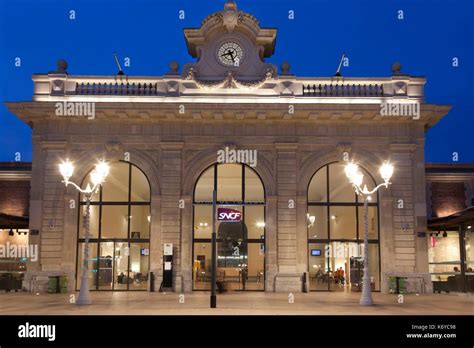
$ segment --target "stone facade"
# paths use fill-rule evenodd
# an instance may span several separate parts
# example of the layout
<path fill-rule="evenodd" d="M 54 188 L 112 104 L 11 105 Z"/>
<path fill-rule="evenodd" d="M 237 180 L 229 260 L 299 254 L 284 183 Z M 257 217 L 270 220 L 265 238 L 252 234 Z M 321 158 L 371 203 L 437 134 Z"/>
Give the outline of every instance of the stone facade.
<path fill-rule="evenodd" d="M 267 202 L 266 209 L 267 238 L 266 243 L 267 291 L 299 291 L 301 287 L 301 273 L 307 270 L 306 193 L 309 181 L 316 170 L 326 163 L 341 160 L 339 144 L 350 144 L 350 155 L 371 172 L 376 173 L 376 166 L 388 157 L 397 167 L 390 190 L 380 191 L 381 260 L 383 273 L 413 275 L 427 273 L 426 238 L 416 236 L 416 232 L 426 230 L 425 190 L 414 190 L 415 182 L 420 181 L 424 188 L 423 142 L 419 143 L 406 133 L 406 143 L 392 143 L 390 138 L 376 139 L 370 135 L 386 128 L 400 135 L 399 127 L 378 125 L 365 128 L 327 124 L 328 135 L 311 136 L 322 126 L 318 124 L 295 127 L 292 123 L 264 126 L 240 124 L 196 123 L 190 128 L 184 123 L 162 123 L 150 126 L 126 122 L 96 122 L 93 127 L 76 125 L 65 121 L 46 121 L 34 126 L 34 151 L 32 179 L 30 229 L 41 230 L 40 236 L 31 236 L 31 243 L 39 242 L 41 249 L 41 262 L 38 270 L 49 274 L 53 272 L 67 273 L 74 279 L 76 256 L 78 209 L 69 209 L 68 204 L 71 199 L 78 199 L 74 189 L 65 189 L 56 165 L 64 158 L 72 159 L 79 170 L 72 179 L 79 182 L 91 168 L 91 159 L 98 157 L 109 158 L 106 145 L 112 142 L 119 142 L 123 152 L 130 152 L 130 162 L 141 168 L 150 180 L 152 192 L 151 271 L 161 275 L 161 245 L 172 242 L 175 246 L 176 287 L 179 292 L 191 290 L 192 204 L 193 188 L 199 174 L 209 165 L 215 162 L 217 150 L 238 137 L 237 147 L 258 149 L 258 164 L 256 170 L 264 182 Z M 180 209 L 177 202 L 184 198 L 186 208 Z M 295 209 L 288 208 L 288 200 L 295 200 Z M 404 209 L 398 209 L 398 199 L 403 199 Z M 53 132 L 62 128 L 61 135 Z M 420 139 L 424 132 L 420 129 Z"/>
<path fill-rule="evenodd" d="M 255 149 L 258 153 L 258 163 L 255 169 L 263 181 L 266 195 L 266 226 L 265 267 L 266 291 L 302 291 L 302 273 L 308 271 L 307 214 L 307 190 L 310 179 L 317 169 L 330 162 L 343 160 L 344 152 L 378 178 L 378 166 L 388 158 L 396 168 L 390 189 L 380 191 L 380 243 L 382 291 L 387 291 L 387 275 L 409 276 L 412 291 L 430 291 L 426 237 L 416 233 L 426 231 L 426 199 L 424 169 L 424 132 L 449 111 L 449 106 L 425 105 L 423 95 L 424 79 L 398 73 L 389 78 L 348 79 L 340 78 L 297 78 L 291 75 L 275 76 L 276 71 L 255 70 L 252 60 L 228 69 L 229 75 L 223 73 L 223 66 L 213 70 L 214 58 L 207 58 L 206 68 L 191 76 L 185 70 L 182 76 L 171 75 L 147 78 L 74 76 L 59 73 L 35 76 L 35 96 L 32 102 L 7 103 L 10 110 L 32 127 L 34 148 L 31 189 L 30 228 L 40 230 L 39 236 L 30 236 L 30 243 L 40 244 L 41 261 L 29 267 L 29 275 L 67 274 L 74 285 L 76 261 L 78 208 L 70 209 L 70 200 L 77 200 L 77 193 L 71 188 L 65 189 L 58 171 L 58 164 L 67 157 L 75 163 L 77 170 L 71 180 L 80 182 L 92 167 L 97 157 L 112 160 L 123 159 L 126 153 L 130 155 L 130 162 L 138 166 L 148 177 L 151 187 L 150 270 L 157 275 L 157 289 L 161 281 L 163 243 L 174 243 L 174 291 L 190 291 L 192 287 L 192 201 L 194 184 L 204 169 L 216 162 L 217 151 L 230 143 L 239 149 Z M 259 25 L 250 17 L 246 17 L 232 28 L 232 39 L 241 35 L 247 46 L 255 41 L 255 50 L 261 49 L 260 60 L 273 53 L 271 32 L 258 31 Z M 420 118 L 380 116 L 380 102 L 421 102 Z M 57 117 L 55 104 L 66 100 L 70 102 L 90 102 L 95 104 L 96 117 Z M 200 30 L 205 40 L 187 38 L 188 45 L 196 45 L 201 48 L 191 53 L 207 52 L 206 44 L 214 45 L 212 34 L 224 39 L 233 25 L 215 20 L 212 29 Z M 248 40 L 248 35 L 257 35 L 256 41 Z M 179 205 L 180 199 L 185 202 L 183 210 Z M 294 208 L 289 208 L 289 201 L 294 201 Z M 231 6 L 225 11 L 238 11 Z"/>

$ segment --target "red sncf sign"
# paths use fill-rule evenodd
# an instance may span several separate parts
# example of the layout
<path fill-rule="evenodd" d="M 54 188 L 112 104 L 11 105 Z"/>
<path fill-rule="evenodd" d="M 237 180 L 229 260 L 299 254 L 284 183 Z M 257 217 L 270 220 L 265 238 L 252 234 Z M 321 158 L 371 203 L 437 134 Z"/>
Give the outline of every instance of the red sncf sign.
<path fill-rule="evenodd" d="M 218 208 L 217 215 L 218 213 L 218 221 L 227 222 L 236 222 L 241 221 L 241 217 L 242 213 L 239 211 L 234 209 L 226 208 Z"/>

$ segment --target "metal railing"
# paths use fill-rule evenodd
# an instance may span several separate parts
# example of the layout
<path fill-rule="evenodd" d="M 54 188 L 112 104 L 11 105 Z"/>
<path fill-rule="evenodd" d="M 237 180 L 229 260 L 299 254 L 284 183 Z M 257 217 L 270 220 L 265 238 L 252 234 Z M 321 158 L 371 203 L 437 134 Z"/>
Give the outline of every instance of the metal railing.
<path fill-rule="evenodd" d="M 125 95 L 148 96 L 152 96 L 157 95 L 157 83 L 122 83 L 86 83 L 76 83 L 76 87 L 75 92 L 76 95 Z"/>
<path fill-rule="evenodd" d="M 384 93 L 382 84 L 311 84 L 303 84 L 303 96 L 318 97 L 376 97 L 383 96 Z"/>

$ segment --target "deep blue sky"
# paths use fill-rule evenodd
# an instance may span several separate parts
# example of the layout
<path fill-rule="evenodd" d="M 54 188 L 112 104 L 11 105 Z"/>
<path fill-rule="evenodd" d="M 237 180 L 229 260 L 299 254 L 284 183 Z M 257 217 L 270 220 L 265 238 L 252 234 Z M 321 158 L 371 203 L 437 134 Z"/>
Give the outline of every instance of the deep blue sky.
<path fill-rule="evenodd" d="M 284 60 L 289 60 L 294 74 L 301 76 L 331 76 L 339 63 L 341 52 L 345 51 L 350 60 L 350 67 L 343 69 L 343 76 L 389 76 L 391 64 L 398 60 L 402 62 L 404 72 L 428 77 L 425 91 L 427 103 L 453 105 L 453 111 L 427 133 L 426 162 L 451 162 L 453 151 L 459 152 L 459 162 L 474 163 L 473 137 L 474 133 L 473 44 L 474 0 L 336 0 L 239 0 L 238 7 L 256 16 L 263 27 L 278 27 L 276 53 L 269 61 L 278 65 Z M 128 75 L 162 75 L 168 71 L 168 62 L 176 59 L 181 65 L 193 59 L 187 54 L 182 29 L 186 27 L 198 27 L 204 16 L 223 8 L 224 0 L 159 0 L 151 1 L 97 0 L 83 1 L 0 0 L 0 123 L 0 161 L 13 161 L 15 152 L 21 152 L 23 161 L 31 161 L 31 130 L 5 108 L 3 101 L 31 100 L 33 89 L 31 74 L 54 70 L 58 57 L 68 60 L 70 74 L 87 74 L 114 75 L 117 70 L 111 53 L 116 50 L 121 57 L 131 57 L 131 67 L 125 69 Z M 459 57 L 459 68 L 452 68 L 452 57 Z M 288 10 L 295 10 L 295 20 L 288 20 Z M 404 10 L 404 20 L 397 20 L 397 10 Z M 21 57 L 22 65 L 19 69 L 14 64 L 15 57 Z M 69 20 L 70 9 L 76 10 L 76 20 Z M 185 20 L 178 19 L 179 10 L 185 10 Z"/>

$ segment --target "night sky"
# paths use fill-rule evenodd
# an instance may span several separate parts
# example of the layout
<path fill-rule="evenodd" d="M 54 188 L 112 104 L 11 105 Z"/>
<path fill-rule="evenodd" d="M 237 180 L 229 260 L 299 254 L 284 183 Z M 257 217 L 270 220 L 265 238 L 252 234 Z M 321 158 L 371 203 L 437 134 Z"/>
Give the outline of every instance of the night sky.
<path fill-rule="evenodd" d="M 474 135 L 473 41 L 474 23 L 474 1 L 444 0 L 372 0 L 315 0 L 309 1 L 287 0 L 268 1 L 262 0 L 240 0 L 237 7 L 254 15 L 263 27 L 278 27 L 276 53 L 268 61 L 279 66 L 283 60 L 288 60 L 293 73 L 298 76 L 330 76 L 334 74 L 342 52 L 346 52 L 350 65 L 342 70 L 343 76 L 390 76 L 392 62 L 401 61 L 402 71 L 412 75 L 428 77 L 425 94 L 427 103 L 453 105 L 452 111 L 427 134 L 426 151 L 426 162 L 441 162 L 452 163 L 452 152 L 458 152 L 460 163 L 474 163 L 472 139 Z M 31 100 L 33 93 L 32 74 L 55 70 L 57 60 L 64 57 L 69 63 L 68 73 L 75 75 L 113 75 L 118 72 L 112 55 L 116 50 L 121 58 L 129 57 L 132 65 L 124 70 L 127 75 L 164 75 L 168 70 L 169 61 L 176 60 L 182 65 L 193 60 L 187 53 L 182 28 L 199 27 L 201 20 L 211 13 L 223 8 L 224 0 L 108 1 L 44 1 L 0 0 L 0 142 L 0 161 L 14 161 L 16 152 L 20 152 L 22 161 L 31 161 L 31 130 L 8 111 L 2 102 Z M 76 20 L 69 20 L 69 10 L 75 10 Z M 452 66 L 454 56 L 459 59 L 459 67 Z M 21 67 L 14 66 L 16 57 L 21 58 Z M 179 10 L 184 10 L 185 20 L 179 19 Z M 398 9 L 403 11 L 404 19 L 398 20 Z M 290 20 L 287 13 L 294 10 L 295 18 Z"/>

